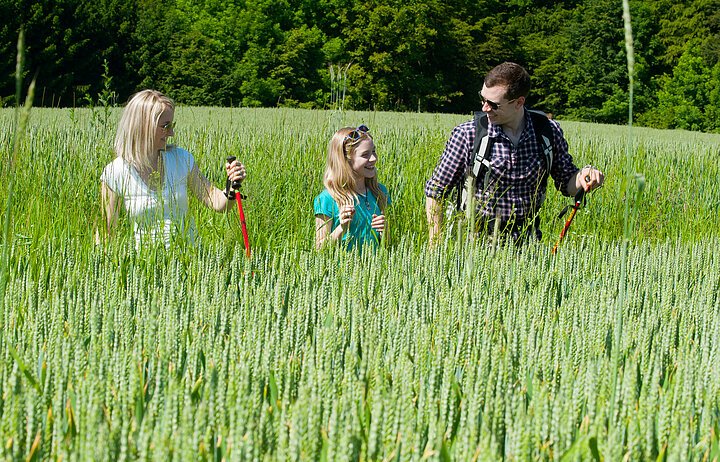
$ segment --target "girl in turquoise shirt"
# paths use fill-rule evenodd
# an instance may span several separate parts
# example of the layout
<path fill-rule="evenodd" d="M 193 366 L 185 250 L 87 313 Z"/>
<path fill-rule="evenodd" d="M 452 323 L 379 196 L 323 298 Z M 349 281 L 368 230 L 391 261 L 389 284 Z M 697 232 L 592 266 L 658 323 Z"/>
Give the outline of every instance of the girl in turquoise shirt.
<path fill-rule="evenodd" d="M 376 167 L 377 157 L 374 143 L 367 126 L 361 125 L 356 128 L 346 127 L 337 131 L 330 142 L 328 148 L 327 164 L 324 176 L 325 190 L 314 199 L 314 208 L 316 228 L 316 247 L 321 248 L 329 242 L 339 242 L 348 250 L 366 245 L 377 247 L 386 232 L 385 209 L 390 202 L 387 190 L 384 185 L 378 183 Z"/>

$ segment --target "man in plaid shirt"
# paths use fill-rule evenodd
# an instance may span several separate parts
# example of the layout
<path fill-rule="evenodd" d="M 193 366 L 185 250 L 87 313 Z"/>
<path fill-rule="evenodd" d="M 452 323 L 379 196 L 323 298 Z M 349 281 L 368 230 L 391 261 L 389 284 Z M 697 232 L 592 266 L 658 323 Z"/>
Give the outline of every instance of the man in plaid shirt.
<path fill-rule="evenodd" d="M 546 193 L 542 180 L 545 172 L 543 147 L 538 144 L 532 120 L 524 105 L 530 89 L 530 76 L 521 65 L 506 62 L 493 68 L 485 78 L 481 92 L 482 108 L 488 119 L 488 135 L 492 141 L 488 187 L 482 192 L 482 179 L 478 178 L 478 187 L 475 196 L 482 227 L 488 232 L 498 229 L 505 235 L 509 235 L 516 242 L 521 242 L 533 227 L 535 236 L 540 240 L 539 220 L 535 220 Z M 443 199 L 458 185 L 464 182 L 466 169 L 473 166 L 473 145 L 475 137 L 475 124 L 471 121 L 455 126 L 438 164 L 425 186 L 426 207 L 431 243 L 439 236 L 443 212 Z M 603 185 L 604 173 L 589 165 L 579 170 L 574 164 L 562 131 L 556 121 L 549 120 L 553 134 L 553 159 L 550 174 L 556 187 L 563 195 L 574 196 L 580 188 L 589 191 Z"/>

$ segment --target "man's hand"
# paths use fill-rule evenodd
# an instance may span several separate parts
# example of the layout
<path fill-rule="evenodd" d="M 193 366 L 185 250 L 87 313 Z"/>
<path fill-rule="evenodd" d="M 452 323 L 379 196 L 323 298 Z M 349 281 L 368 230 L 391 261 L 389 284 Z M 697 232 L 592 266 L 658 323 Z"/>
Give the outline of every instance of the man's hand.
<path fill-rule="evenodd" d="M 587 165 L 578 171 L 575 176 L 570 178 L 567 189 L 570 196 L 573 196 L 581 189 L 588 192 L 601 187 L 604 183 L 605 178 L 603 172 L 591 165 Z"/>

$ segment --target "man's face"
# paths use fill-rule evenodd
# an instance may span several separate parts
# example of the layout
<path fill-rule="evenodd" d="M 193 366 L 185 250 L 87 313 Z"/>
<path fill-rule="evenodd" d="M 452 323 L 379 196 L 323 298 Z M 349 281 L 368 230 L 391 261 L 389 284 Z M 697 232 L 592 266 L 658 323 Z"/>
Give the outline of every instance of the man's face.
<path fill-rule="evenodd" d="M 495 125 L 502 125 L 507 123 L 516 119 L 521 112 L 525 98 L 521 97 L 510 100 L 506 99 L 507 87 L 502 85 L 498 85 L 493 87 L 486 87 L 484 84 L 480 93 L 483 101 L 482 105 L 482 109 L 487 115 L 489 120 Z"/>

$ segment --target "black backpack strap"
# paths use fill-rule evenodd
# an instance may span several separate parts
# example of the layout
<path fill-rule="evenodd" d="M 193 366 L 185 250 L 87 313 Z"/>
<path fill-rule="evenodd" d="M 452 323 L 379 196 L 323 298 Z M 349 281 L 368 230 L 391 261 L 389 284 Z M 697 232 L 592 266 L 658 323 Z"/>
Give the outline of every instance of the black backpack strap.
<path fill-rule="evenodd" d="M 549 174 L 552 168 L 554 157 L 554 153 L 553 144 L 554 134 L 549 120 L 544 112 L 536 110 L 528 110 L 532 120 L 538 146 L 540 146 L 543 152 L 543 159 L 545 172 L 541 181 L 541 185 L 543 189 L 546 187 Z"/>
<path fill-rule="evenodd" d="M 532 120 L 538 146 L 540 146 L 543 152 L 542 160 L 544 164 L 544 173 L 540 185 L 542 195 L 540 204 L 544 202 L 547 184 L 554 158 L 553 142 L 554 138 L 553 130 L 550 122 L 547 116 L 544 112 L 536 110 L 528 110 Z M 542 234 L 540 230 L 540 214 L 536 213 L 533 225 L 537 240 L 541 240 Z"/>
<path fill-rule="evenodd" d="M 483 189 L 487 188 L 488 177 L 492 146 L 492 142 L 488 135 L 488 122 L 487 115 L 481 111 L 475 111 L 474 116 L 475 134 L 472 153 L 472 166 L 468 165 L 466 168 L 465 181 L 458 185 L 457 204 L 456 209 L 463 212 L 468 201 L 468 194 L 474 194 L 477 182 L 477 178 L 483 178 Z"/>

